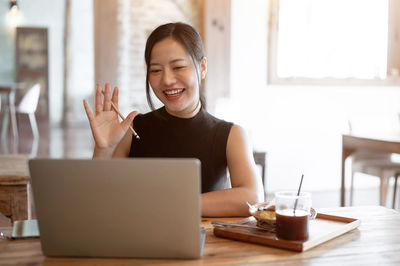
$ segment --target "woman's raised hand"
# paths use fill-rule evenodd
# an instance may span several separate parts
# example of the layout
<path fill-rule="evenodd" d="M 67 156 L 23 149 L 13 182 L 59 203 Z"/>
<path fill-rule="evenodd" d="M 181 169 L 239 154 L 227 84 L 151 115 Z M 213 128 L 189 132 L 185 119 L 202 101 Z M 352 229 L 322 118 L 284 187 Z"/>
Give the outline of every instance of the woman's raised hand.
<path fill-rule="evenodd" d="M 96 86 L 95 107 L 95 115 L 93 114 L 89 105 L 85 99 L 83 102 L 84 106 L 90 125 L 95 142 L 95 148 L 100 152 L 105 153 L 111 156 L 118 143 L 120 142 L 122 138 L 126 133 L 134 118 L 139 112 L 134 111 L 129 114 L 124 121 L 120 122 L 118 119 L 118 115 L 116 111 L 112 109 L 111 100 L 117 108 L 118 106 L 118 87 L 115 87 L 111 97 L 110 85 L 106 82 L 104 94 L 104 103 L 102 100 L 102 90 L 100 86 Z"/>

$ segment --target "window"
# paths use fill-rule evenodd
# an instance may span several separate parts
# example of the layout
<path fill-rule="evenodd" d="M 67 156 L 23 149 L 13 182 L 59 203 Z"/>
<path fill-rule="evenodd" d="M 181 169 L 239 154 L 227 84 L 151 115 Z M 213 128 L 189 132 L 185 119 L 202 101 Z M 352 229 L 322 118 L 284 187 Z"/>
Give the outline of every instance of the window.
<path fill-rule="evenodd" d="M 307 84 L 378 84 L 399 84 L 400 57 L 400 28 L 400 1 L 396 0 L 272 0 L 270 8 L 269 56 L 268 79 L 271 84 Z"/>

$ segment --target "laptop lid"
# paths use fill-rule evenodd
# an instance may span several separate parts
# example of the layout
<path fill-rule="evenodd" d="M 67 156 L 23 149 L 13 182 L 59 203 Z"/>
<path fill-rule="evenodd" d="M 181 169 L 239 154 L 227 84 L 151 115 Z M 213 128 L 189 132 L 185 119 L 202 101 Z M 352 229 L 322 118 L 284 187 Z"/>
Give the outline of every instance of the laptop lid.
<path fill-rule="evenodd" d="M 29 167 L 43 253 L 47 256 L 132 257 L 161 258 L 198 258 L 202 256 L 202 243 L 200 231 L 201 216 L 200 201 L 200 161 L 196 159 L 154 159 L 137 158 L 133 159 L 112 159 L 80 160 L 58 159 L 33 159 L 29 161 Z"/>

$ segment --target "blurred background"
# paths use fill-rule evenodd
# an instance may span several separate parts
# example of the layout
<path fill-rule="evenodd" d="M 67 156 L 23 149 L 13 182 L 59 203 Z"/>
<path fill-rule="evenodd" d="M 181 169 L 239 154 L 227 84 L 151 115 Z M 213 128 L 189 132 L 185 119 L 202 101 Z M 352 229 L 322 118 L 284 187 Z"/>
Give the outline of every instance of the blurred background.
<path fill-rule="evenodd" d="M 125 115 L 134 109 L 144 112 L 149 111 L 145 96 L 145 74 L 144 51 L 146 38 L 155 27 L 166 22 L 182 21 L 192 25 L 202 34 L 208 59 L 208 73 L 204 85 L 208 111 L 216 116 L 243 126 L 249 134 L 255 151 L 265 153 L 265 187 L 268 199 L 278 190 L 297 188 L 301 175 L 305 175 L 303 189 L 313 192 L 314 205 L 320 207 L 339 206 L 342 162 L 342 134 L 348 134 L 400 141 L 400 0 L 110 0 L 16 0 L 0 0 L 0 93 L 3 86 L 1 113 L 2 134 L 0 153 L 27 153 L 34 157 L 69 158 L 91 158 L 93 145 L 90 129 L 81 100 L 86 99 L 93 103 L 94 85 L 109 82 L 120 89 L 120 110 Z M 354 175 L 355 189 L 353 205 L 379 204 L 381 180 L 361 170 Z M 11 100 L 16 107 L 34 84 L 40 84 L 40 96 L 34 114 L 39 129 L 36 136 L 28 116 L 17 113 L 17 130 L 13 131 L 13 122 L 9 117 Z M 391 199 L 394 191 L 394 179 L 388 175 L 387 199 Z M 352 159 L 346 161 L 346 176 L 352 176 Z M 350 177 L 345 184 L 350 187 Z"/>

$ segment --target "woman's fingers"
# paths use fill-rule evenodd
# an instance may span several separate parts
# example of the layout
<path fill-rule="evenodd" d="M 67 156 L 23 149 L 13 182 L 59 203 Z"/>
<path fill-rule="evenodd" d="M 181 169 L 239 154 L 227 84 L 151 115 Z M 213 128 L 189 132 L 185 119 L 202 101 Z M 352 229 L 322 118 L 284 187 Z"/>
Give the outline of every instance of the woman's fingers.
<path fill-rule="evenodd" d="M 94 119 L 94 116 L 88 103 L 86 100 L 83 100 L 83 104 L 84 104 L 85 111 L 90 122 L 91 121 Z"/>
<path fill-rule="evenodd" d="M 104 111 L 111 111 L 112 109 L 112 102 L 118 109 L 118 87 L 115 87 L 111 99 L 111 93 L 110 84 L 106 82 L 105 86 L 105 90 L 103 91 L 101 87 L 98 85 L 96 85 L 96 89 L 95 104 L 96 116 Z"/>
<path fill-rule="evenodd" d="M 117 108 L 118 108 L 118 91 L 119 91 L 118 87 L 114 87 L 114 91 L 113 92 L 111 101 L 112 101 Z"/>
<path fill-rule="evenodd" d="M 110 111 L 111 109 L 111 101 L 110 88 L 110 84 L 108 83 L 106 83 L 105 87 L 104 100 L 104 104 L 103 111 Z"/>
<path fill-rule="evenodd" d="M 102 112 L 103 110 L 102 98 L 102 94 L 101 90 L 102 91 L 101 87 L 97 85 L 96 88 L 95 102 L 95 106 L 96 114 L 98 114 Z"/>

